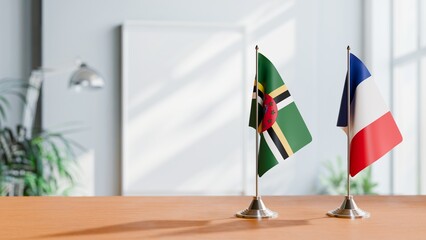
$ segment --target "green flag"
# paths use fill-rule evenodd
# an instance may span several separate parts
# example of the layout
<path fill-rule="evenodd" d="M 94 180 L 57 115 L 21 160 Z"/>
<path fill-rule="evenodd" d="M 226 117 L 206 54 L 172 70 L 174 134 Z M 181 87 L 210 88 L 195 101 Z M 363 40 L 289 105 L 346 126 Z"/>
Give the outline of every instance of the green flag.
<path fill-rule="evenodd" d="M 278 163 L 278 160 L 284 160 L 306 145 L 311 142 L 312 138 L 308 129 L 293 99 L 275 67 L 266 57 L 258 53 L 258 104 L 258 131 L 261 137 L 260 141 L 258 163 L 258 174 L 261 176 Z M 249 126 L 256 128 L 256 104 L 256 86 L 255 84 L 253 94 L 250 117 Z"/>

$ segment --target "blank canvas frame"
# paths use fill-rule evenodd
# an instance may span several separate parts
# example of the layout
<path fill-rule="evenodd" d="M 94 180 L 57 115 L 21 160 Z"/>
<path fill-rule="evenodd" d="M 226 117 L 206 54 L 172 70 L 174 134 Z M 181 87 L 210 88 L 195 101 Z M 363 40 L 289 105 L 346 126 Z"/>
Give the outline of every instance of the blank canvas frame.
<path fill-rule="evenodd" d="M 122 118 L 122 195 L 233 195 L 244 194 L 245 174 L 246 134 L 250 94 L 247 90 L 248 83 L 245 51 L 247 43 L 245 31 L 242 27 L 216 24 L 145 22 L 126 22 L 122 28 L 122 94 L 121 98 Z"/>

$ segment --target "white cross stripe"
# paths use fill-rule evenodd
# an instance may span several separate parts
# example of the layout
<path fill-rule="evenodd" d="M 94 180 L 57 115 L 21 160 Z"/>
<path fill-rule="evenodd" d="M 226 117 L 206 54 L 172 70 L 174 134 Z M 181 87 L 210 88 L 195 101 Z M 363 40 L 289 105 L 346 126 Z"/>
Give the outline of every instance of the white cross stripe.
<path fill-rule="evenodd" d="M 279 161 L 284 159 L 281 154 L 279 150 L 277 148 L 275 144 L 267 131 L 265 131 L 262 133 L 267 144 L 269 148 L 273 154 L 275 158 Z"/>
<path fill-rule="evenodd" d="M 285 107 L 291 103 L 295 101 L 294 100 L 292 96 L 290 96 L 288 97 L 282 101 L 277 104 L 277 109 L 279 110 Z"/>
<path fill-rule="evenodd" d="M 259 95 L 258 97 L 258 103 L 261 105 L 263 105 L 263 100 Z M 252 99 L 255 99 L 256 95 L 255 91 L 252 96 Z"/>

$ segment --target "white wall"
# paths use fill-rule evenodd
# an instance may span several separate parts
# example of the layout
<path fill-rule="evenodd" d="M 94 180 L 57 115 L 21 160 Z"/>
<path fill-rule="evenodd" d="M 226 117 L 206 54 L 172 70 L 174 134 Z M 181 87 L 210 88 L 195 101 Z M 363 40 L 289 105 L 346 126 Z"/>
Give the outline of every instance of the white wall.
<path fill-rule="evenodd" d="M 346 61 L 347 55 L 346 47 L 350 45 L 352 53 L 363 59 L 364 55 L 363 32 L 363 23 L 364 19 L 363 6 L 364 1 L 360 0 L 354 1 L 346 1 L 333 0 L 323 2 L 327 4 L 318 3 L 319 7 L 318 18 L 318 27 L 316 28 L 318 39 L 317 44 L 315 47 L 317 54 L 316 59 L 318 87 L 317 92 L 318 92 L 317 101 L 318 107 L 315 117 L 318 121 L 316 126 L 318 130 L 316 140 L 318 151 L 317 159 L 321 161 L 331 160 L 334 162 L 339 155 L 346 165 L 346 135 L 341 129 L 336 127 L 339 107 L 343 90 L 343 83 L 346 73 L 347 65 Z"/>
<path fill-rule="evenodd" d="M 417 11 L 416 2 L 425 6 L 423 1 L 398 1 L 379 0 L 375 1 L 368 1 L 365 6 L 367 22 L 365 32 L 365 48 L 369 67 L 380 90 L 389 106 L 403 137 L 403 141 L 391 153 L 386 155 L 373 166 L 374 179 L 379 183 L 378 192 L 382 194 L 410 195 L 417 194 L 425 194 L 425 184 L 426 168 L 423 160 L 425 149 L 422 145 L 425 137 L 424 128 L 425 111 L 421 111 L 425 105 L 424 96 L 420 93 L 424 92 L 424 81 L 425 77 L 421 75 L 420 63 L 422 58 L 421 41 L 421 35 L 426 32 L 415 26 L 421 25 L 421 8 Z M 425 55 L 423 51 L 423 59 Z"/>
<path fill-rule="evenodd" d="M 120 93 L 121 59 L 120 26 L 125 20 L 211 22 L 234 25 L 238 24 L 246 26 L 250 35 L 247 52 L 247 65 L 253 66 L 254 53 L 253 49 L 255 44 L 259 44 L 263 53 L 271 59 L 277 67 L 290 90 L 313 136 L 313 142 L 288 160 L 274 168 L 261 179 L 261 194 L 313 194 L 318 181 L 318 171 L 323 160 L 334 159 L 336 155 L 344 156 L 345 148 L 345 136 L 335 126 L 346 67 L 346 46 L 350 44 L 354 52 L 362 57 L 362 1 L 340 0 L 302 0 L 264 1 L 258 0 L 242 1 L 207 1 L 185 0 L 178 1 L 98 0 L 44 0 L 43 5 L 43 62 L 45 66 L 58 66 L 71 65 L 76 57 L 80 56 L 102 73 L 106 81 L 106 87 L 101 91 L 76 94 L 66 89 L 68 79 L 66 75 L 53 77 L 45 83 L 43 90 L 43 123 L 46 128 L 72 121 L 79 121 L 89 127 L 86 131 L 75 134 L 74 138 L 85 146 L 92 152 L 95 159 L 95 195 L 114 195 L 120 193 Z M 254 75 L 254 66 L 247 82 L 251 82 Z M 246 153 L 250 158 L 253 153 Z M 247 188 L 251 188 L 252 180 Z"/>
<path fill-rule="evenodd" d="M 9 78 L 23 80 L 27 80 L 31 70 L 31 31 L 30 27 L 31 11 L 31 5 L 29 0 L 1 0 L 0 3 L 0 79 Z M 10 98 L 11 103 L 11 108 L 8 112 L 8 119 L 6 125 L 14 128 L 16 124 L 20 123 L 22 112 L 22 103 L 16 98 Z"/>
<path fill-rule="evenodd" d="M 391 6 L 391 2 L 386 0 L 379 0 L 375 1 L 370 1 L 365 3 L 365 17 L 366 21 L 364 38 L 365 38 L 365 62 L 369 68 L 370 72 L 374 73 L 374 79 L 380 90 L 386 102 L 387 102 L 389 106 L 392 100 L 391 95 L 391 74 L 392 70 L 391 65 L 391 55 L 390 51 L 391 47 L 390 13 Z M 393 194 L 393 187 L 391 173 L 392 165 L 391 154 L 387 154 L 379 161 L 373 165 L 373 176 L 378 185 L 377 191 L 381 194 Z"/>

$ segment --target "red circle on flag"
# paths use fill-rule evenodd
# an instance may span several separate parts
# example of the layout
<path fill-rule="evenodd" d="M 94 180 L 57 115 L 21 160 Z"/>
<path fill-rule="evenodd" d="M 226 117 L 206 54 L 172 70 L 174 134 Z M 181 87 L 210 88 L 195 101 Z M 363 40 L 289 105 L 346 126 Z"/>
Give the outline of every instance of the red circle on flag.
<path fill-rule="evenodd" d="M 262 122 L 262 132 L 268 130 L 275 122 L 278 115 L 278 112 L 276 103 L 272 97 L 270 95 L 266 94 L 264 96 L 263 108 L 264 112 L 264 116 Z"/>

